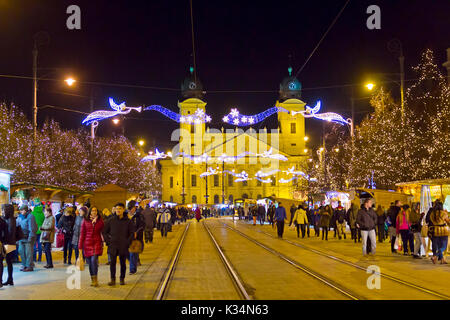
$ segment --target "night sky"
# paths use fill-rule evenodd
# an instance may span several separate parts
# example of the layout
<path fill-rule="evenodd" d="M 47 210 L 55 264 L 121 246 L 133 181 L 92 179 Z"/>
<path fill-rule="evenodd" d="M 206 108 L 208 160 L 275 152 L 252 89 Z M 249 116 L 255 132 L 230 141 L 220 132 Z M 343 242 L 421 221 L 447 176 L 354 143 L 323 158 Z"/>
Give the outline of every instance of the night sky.
<path fill-rule="evenodd" d="M 39 70 L 39 75 L 61 80 L 69 73 L 79 81 L 75 87 L 69 88 L 56 81 L 39 81 L 38 106 L 50 105 L 89 112 L 89 95 L 95 86 L 95 109 L 105 109 L 108 97 L 114 97 L 117 102 L 126 101 L 128 106 L 159 104 L 178 112 L 177 102 L 180 98 L 180 85 L 188 73 L 192 50 L 189 0 L 178 1 L 48 0 L 0 0 L 0 75 L 32 76 L 32 61 L 33 35 L 39 31 L 47 31 L 51 41 L 39 48 L 39 68 L 62 68 L 57 70 Z M 286 75 L 291 54 L 294 73 L 298 71 L 344 4 L 346 0 L 320 1 L 223 1 L 193 0 L 193 7 L 197 71 L 206 92 L 207 111 L 213 118 L 212 127 L 221 128 L 221 117 L 235 107 L 245 114 L 257 113 L 273 106 L 278 97 L 279 84 Z M 322 100 L 323 110 L 337 112 L 350 118 L 350 87 L 345 85 L 354 84 L 355 98 L 368 96 L 362 86 L 371 73 L 399 73 L 398 55 L 387 50 L 387 42 L 396 37 L 403 43 L 407 81 L 416 77 L 410 68 L 418 63 L 421 53 L 427 48 L 433 49 L 440 65 L 446 60 L 446 48 L 450 47 L 450 1 L 401 0 L 381 1 L 351 0 L 334 26 L 298 77 L 303 87 L 302 100 L 313 106 L 318 99 Z M 132 113 L 126 123 L 126 136 L 134 142 L 142 138 L 164 150 L 174 144 L 169 141 L 170 134 L 178 125 L 156 112 L 147 112 L 142 114 Z M 0 101 L 13 102 L 24 110 L 31 119 L 32 99 L 32 80 L 0 77 Z M 66 128 L 78 128 L 84 116 L 80 114 L 48 109 L 39 110 L 39 124 L 47 117 L 53 117 Z M 75 3 L 81 7 L 81 30 L 68 30 L 66 26 L 66 7 Z M 366 28 L 367 6 L 377 4 L 381 9 L 381 30 L 370 30 Z M 307 119 L 306 127 L 314 145 L 319 143 L 323 124 L 317 120 Z M 355 104 L 359 121 L 371 108 L 367 100 L 360 100 Z M 113 127 L 109 120 L 100 124 L 99 135 L 105 134 Z M 276 125 L 276 115 L 261 125 L 273 129 Z M 390 81 L 386 86 L 398 97 L 398 86 Z M 120 87 L 113 84 L 166 88 L 162 89 Z"/>

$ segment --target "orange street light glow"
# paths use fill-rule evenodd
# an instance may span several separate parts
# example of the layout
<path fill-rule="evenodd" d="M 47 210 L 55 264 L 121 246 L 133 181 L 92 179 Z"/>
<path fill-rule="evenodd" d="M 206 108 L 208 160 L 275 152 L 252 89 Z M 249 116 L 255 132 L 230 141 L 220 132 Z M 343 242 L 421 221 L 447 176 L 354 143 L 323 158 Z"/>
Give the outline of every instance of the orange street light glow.
<path fill-rule="evenodd" d="M 76 81 L 76 80 L 72 78 L 68 78 L 64 80 L 67 84 L 68 86 L 72 86 Z"/>
<path fill-rule="evenodd" d="M 120 120 L 118 119 L 113 119 L 112 121 L 116 126 L 118 124 Z"/>
<path fill-rule="evenodd" d="M 375 85 L 372 83 L 368 83 L 367 85 L 366 83 L 366 88 L 371 91 L 374 87 Z"/>

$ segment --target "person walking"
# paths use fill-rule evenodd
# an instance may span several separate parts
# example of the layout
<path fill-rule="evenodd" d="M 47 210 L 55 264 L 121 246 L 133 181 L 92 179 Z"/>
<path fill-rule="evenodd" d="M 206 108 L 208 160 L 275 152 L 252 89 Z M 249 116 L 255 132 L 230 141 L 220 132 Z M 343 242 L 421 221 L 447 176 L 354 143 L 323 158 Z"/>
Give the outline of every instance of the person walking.
<path fill-rule="evenodd" d="M 269 222 L 272 226 L 272 228 L 274 227 L 275 219 L 274 220 L 275 213 L 275 209 L 276 209 L 274 204 L 271 204 L 268 211 Z"/>
<path fill-rule="evenodd" d="M 408 248 L 408 243 L 411 253 L 415 252 L 414 251 L 414 245 L 413 240 L 410 229 L 411 225 L 409 215 L 409 205 L 405 204 L 400 210 L 399 214 L 397 215 L 396 222 L 396 232 L 397 238 L 400 234 L 402 240 L 404 255 L 409 255 Z"/>
<path fill-rule="evenodd" d="M 385 232 L 385 224 L 386 216 L 384 208 L 380 205 L 379 204 L 376 211 L 377 217 L 377 222 L 378 240 L 381 244 L 382 243 L 385 237 L 384 230 Z"/>
<path fill-rule="evenodd" d="M 369 237 L 371 245 L 370 254 L 375 256 L 376 250 L 376 238 L 375 229 L 377 221 L 377 216 L 372 207 L 373 200 L 370 197 L 364 200 L 362 208 L 358 212 L 356 219 L 356 227 L 361 230 L 362 246 L 363 256 L 367 256 L 367 243 Z"/>
<path fill-rule="evenodd" d="M 14 252 L 16 249 L 16 220 L 14 216 L 14 209 L 13 205 L 9 204 L 2 204 L 2 218 L 4 219 L 6 226 L 6 233 L 4 239 L 0 240 L 4 246 L 5 250 L 5 256 L 7 267 L 8 276 L 6 282 L 2 282 L 3 268 L 3 259 L 0 254 L 0 287 L 8 285 L 12 286 L 14 285 L 13 278 L 13 264 Z"/>
<path fill-rule="evenodd" d="M 333 228 L 334 234 L 334 238 L 336 238 L 337 234 L 337 225 L 336 220 L 337 220 L 336 216 L 337 214 L 336 210 L 333 209 L 330 202 L 330 207 L 332 212 L 330 222 L 329 230 L 331 230 L 331 228 Z"/>
<path fill-rule="evenodd" d="M 325 237 L 326 242 L 328 239 L 328 233 L 330 225 L 330 221 L 333 213 L 330 205 L 327 205 L 321 210 L 320 215 L 320 220 L 319 224 L 322 230 L 322 239 L 323 241 Z"/>
<path fill-rule="evenodd" d="M 135 230 L 132 222 L 130 221 L 125 213 L 125 206 L 122 202 L 115 205 L 115 214 L 107 224 L 103 227 L 103 236 L 108 248 L 108 252 L 111 256 L 110 271 L 110 275 L 111 281 L 107 284 L 110 286 L 115 286 L 116 282 L 116 268 L 117 258 L 119 258 L 120 266 L 120 285 L 125 285 L 126 265 L 126 261 L 129 254 L 128 250 L 132 240 L 133 240 Z"/>
<path fill-rule="evenodd" d="M 253 220 L 253 225 L 256 226 L 257 216 L 258 215 L 257 208 L 256 206 L 252 206 L 251 208 L 251 212 Z"/>
<path fill-rule="evenodd" d="M 420 259 L 422 258 L 420 252 L 421 246 L 423 242 L 422 235 L 421 236 L 422 226 L 422 221 L 425 214 L 426 213 L 420 213 L 420 202 L 418 202 L 414 204 L 410 213 L 411 232 L 413 233 L 414 243 L 414 250 L 413 257 L 416 259 Z"/>
<path fill-rule="evenodd" d="M 111 218 L 113 218 L 115 214 L 114 211 L 115 211 L 114 206 L 111 211 L 108 208 L 104 208 L 102 212 L 102 219 L 105 225 L 109 222 Z M 111 261 L 111 257 L 109 253 L 107 253 L 107 259 L 106 265 L 110 265 Z"/>
<path fill-rule="evenodd" d="M 104 222 L 97 208 L 95 206 L 90 208 L 89 213 L 84 214 L 80 232 L 79 241 L 77 245 L 86 259 L 89 266 L 89 270 L 91 278 L 91 286 L 98 287 L 98 257 L 103 254 L 103 245 L 102 232 L 104 228 Z"/>
<path fill-rule="evenodd" d="M 314 205 L 314 208 L 312 214 L 312 221 L 314 228 L 316 238 L 320 236 L 320 211 L 318 205 Z"/>
<path fill-rule="evenodd" d="M 34 217 L 29 210 L 27 205 L 22 205 L 19 210 L 21 210 L 17 219 L 17 225 L 19 225 L 24 235 L 24 239 L 17 239 L 18 241 L 19 247 L 18 251 L 21 258 L 22 263 L 22 267 L 20 271 L 28 272 L 33 271 L 33 249 L 36 237 L 37 225 Z"/>
<path fill-rule="evenodd" d="M 396 200 L 394 204 L 388 209 L 387 216 L 387 220 L 389 225 L 388 230 L 388 234 L 390 238 L 391 246 L 391 252 L 396 254 L 397 250 L 395 248 L 395 244 L 397 237 L 396 227 L 397 215 L 399 214 L 402 204 L 400 200 Z"/>
<path fill-rule="evenodd" d="M 89 209 L 85 206 L 81 206 L 77 211 L 78 213 L 75 218 L 73 230 L 72 240 L 71 243 L 73 250 L 75 254 L 75 261 L 78 260 L 79 254 L 79 243 L 81 228 L 83 222 L 85 218 L 88 214 Z M 83 255 L 83 259 L 85 262 L 85 258 Z"/>
<path fill-rule="evenodd" d="M 430 221 L 433 226 L 430 227 L 434 245 L 433 246 L 433 254 L 432 261 L 434 265 L 438 260 L 442 264 L 447 264 L 445 258 L 444 253 L 447 249 L 448 243 L 449 230 L 450 220 L 448 214 L 448 212 L 444 210 L 442 202 L 437 200 L 431 213 L 430 214 Z"/>
<path fill-rule="evenodd" d="M 51 208 L 47 207 L 45 210 L 45 218 L 42 224 L 41 229 L 41 240 L 43 244 L 44 248 L 44 252 L 46 257 L 46 264 L 43 268 L 49 269 L 53 269 L 52 248 L 52 243 L 54 242 L 55 234 L 55 229 L 56 231 L 55 224 L 56 222 L 53 216 Z"/>
<path fill-rule="evenodd" d="M 294 216 L 297 209 L 297 205 L 296 207 L 294 203 L 293 203 L 290 208 L 290 215 L 289 226 L 291 226 L 293 221 Z"/>
<path fill-rule="evenodd" d="M 260 225 L 264 225 L 265 218 L 266 214 L 266 210 L 264 206 L 260 204 L 258 207 L 258 218 L 260 222 Z"/>
<path fill-rule="evenodd" d="M 307 227 L 309 222 L 308 221 L 306 210 L 305 211 L 306 205 L 305 206 L 299 205 L 297 209 L 294 214 L 293 221 L 296 227 L 297 231 L 297 236 L 299 239 L 300 230 L 301 228 L 302 238 L 305 238 L 306 228 Z"/>
<path fill-rule="evenodd" d="M 170 212 L 163 204 L 163 206 L 159 213 L 157 217 L 158 224 L 160 225 L 160 229 L 162 238 L 166 237 L 167 239 L 167 225 L 170 220 Z M 197 214 L 196 217 L 197 221 L 199 221 L 201 217 L 197 217 Z"/>
<path fill-rule="evenodd" d="M 282 238 L 284 230 L 285 221 L 287 218 L 286 211 L 284 207 L 282 206 L 281 202 L 279 203 L 276 202 L 275 205 L 276 209 L 275 210 L 275 215 L 274 217 L 276 221 L 278 238 Z"/>
<path fill-rule="evenodd" d="M 144 231 L 145 237 L 145 243 L 149 243 L 148 242 L 152 243 L 153 239 L 153 231 L 155 227 L 156 223 L 156 213 L 154 208 L 152 207 L 146 207 L 146 208 L 143 212 L 143 214 L 145 222 L 145 233 Z M 182 210 L 179 210 L 180 214 L 180 221 L 183 221 L 183 215 Z"/>
<path fill-rule="evenodd" d="M 135 231 L 134 236 L 134 240 L 140 241 L 143 249 L 143 245 L 144 247 L 143 235 L 145 227 L 145 221 L 143 215 L 137 211 L 136 203 L 137 202 L 133 200 L 128 203 L 128 216 L 132 223 Z M 129 253 L 130 267 L 130 275 L 136 274 L 139 258 L 139 253 Z"/>
<path fill-rule="evenodd" d="M 307 215 L 308 223 L 306 227 L 306 230 L 308 238 L 310 237 L 310 228 L 312 224 L 313 226 L 312 217 L 312 210 L 308 202 L 306 205 L 306 211 Z"/>
<path fill-rule="evenodd" d="M 355 243 L 361 241 L 361 234 L 359 229 L 357 229 L 356 224 L 356 220 L 357 214 L 359 209 L 356 203 L 352 202 L 347 214 L 351 231 L 351 237 L 354 241 Z"/>
<path fill-rule="evenodd" d="M 4 246 L 7 240 L 8 236 L 8 226 L 5 220 L 1 217 L 0 218 L 0 288 L 4 286 L 3 285 L 2 281 L 4 268 L 3 261 L 5 259 L 6 255 L 6 250 Z"/>
<path fill-rule="evenodd" d="M 58 228 L 61 229 L 64 236 L 64 246 L 63 250 L 64 264 L 71 265 L 72 253 L 73 248 L 72 245 L 72 241 L 74 226 L 75 222 L 74 211 L 73 207 L 67 207 L 64 211 L 64 215 L 60 219 L 58 224 Z"/>
<path fill-rule="evenodd" d="M 346 215 L 345 208 L 341 205 L 341 201 L 338 201 L 338 205 L 335 210 L 334 215 L 335 213 L 335 223 L 339 240 L 343 237 L 345 240 L 346 238 L 345 230 L 346 228 Z"/>
<path fill-rule="evenodd" d="M 37 225 L 36 238 L 35 243 L 33 247 L 33 261 L 36 262 L 41 262 L 42 260 L 42 251 L 41 236 L 41 232 L 40 228 L 45 218 L 43 210 L 43 206 L 40 202 L 39 204 L 35 206 L 32 212 L 32 214 L 34 217 Z"/>

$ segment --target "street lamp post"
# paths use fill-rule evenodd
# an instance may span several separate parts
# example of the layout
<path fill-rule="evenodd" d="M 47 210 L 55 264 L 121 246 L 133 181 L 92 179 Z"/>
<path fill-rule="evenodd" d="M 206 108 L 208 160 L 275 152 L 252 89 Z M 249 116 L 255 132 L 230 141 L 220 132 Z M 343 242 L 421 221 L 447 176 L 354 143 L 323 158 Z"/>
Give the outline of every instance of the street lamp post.
<path fill-rule="evenodd" d="M 224 183 L 225 185 L 224 179 L 225 175 L 224 168 L 224 160 L 223 158 L 222 165 L 222 204 L 225 204 L 225 198 Z"/>

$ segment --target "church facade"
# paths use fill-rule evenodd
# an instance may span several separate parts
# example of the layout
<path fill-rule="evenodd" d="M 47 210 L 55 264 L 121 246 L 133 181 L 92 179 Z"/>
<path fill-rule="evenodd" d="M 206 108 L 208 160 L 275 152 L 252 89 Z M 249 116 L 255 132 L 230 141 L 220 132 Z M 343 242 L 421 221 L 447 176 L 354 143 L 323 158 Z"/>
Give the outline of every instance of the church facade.
<path fill-rule="evenodd" d="M 180 204 L 233 204 L 236 199 L 257 199 L 269 197 L 292 199 L 298 197 L 295 193 L 299 179 L 305 178 L 292 172 L 303 172 L 307 162 L 309 150 L 305 148 L 305 119 L 299 112 L 304 110 L 306 104 L 300 100 L 301 84 L 295 77 L 291 76 L 292 68 L 289 68 L 289 75 L 281 82 L 279 99 L 275 103 L 275 107 L 282 108 L 286 111 L 277 113 L 279 127 L 275 129 L 255 129 L 251 126 L 239 127 L 232 129 L 216 129 L 207 127 L 207 122 L 180 122 L 178 145 L 172 151 L 172 157 L 160 161 L 162 177 L 162 201 L 173 202 Z M 187 120 L 194 115 L 207 114 L 207 103 L 203 98 L 202 83 L 193 76 L 191 67 L 191 75 L 182 83 L 182 99 L 178 103 L 180 116 Z"/>

